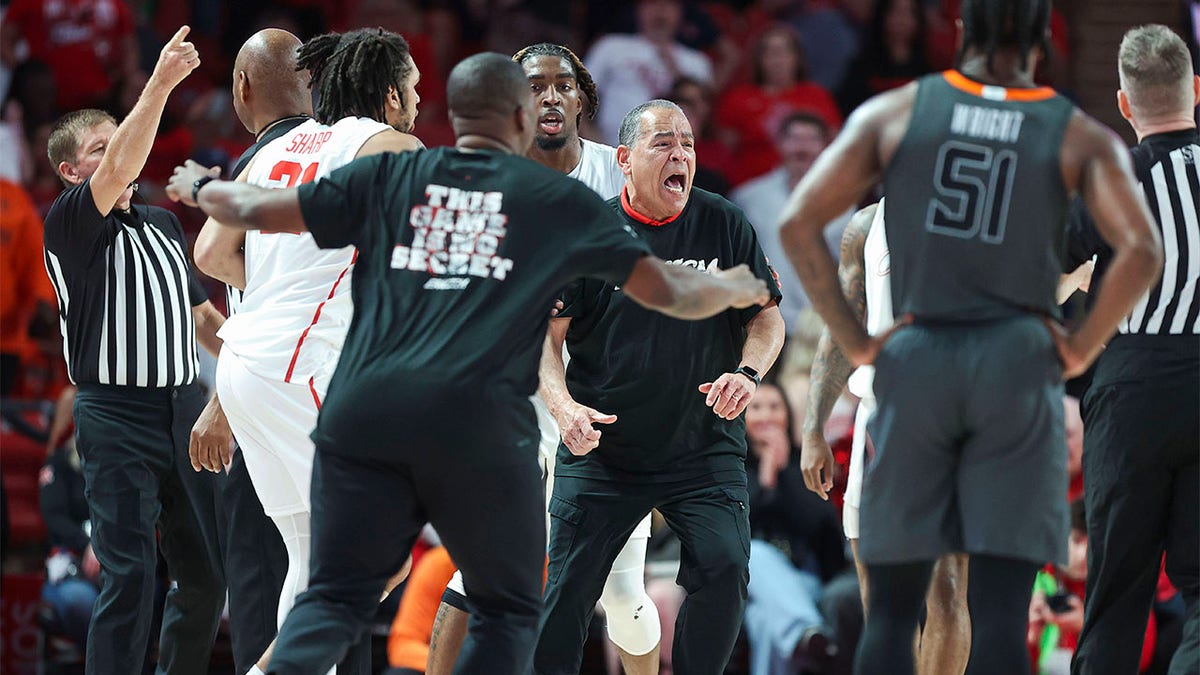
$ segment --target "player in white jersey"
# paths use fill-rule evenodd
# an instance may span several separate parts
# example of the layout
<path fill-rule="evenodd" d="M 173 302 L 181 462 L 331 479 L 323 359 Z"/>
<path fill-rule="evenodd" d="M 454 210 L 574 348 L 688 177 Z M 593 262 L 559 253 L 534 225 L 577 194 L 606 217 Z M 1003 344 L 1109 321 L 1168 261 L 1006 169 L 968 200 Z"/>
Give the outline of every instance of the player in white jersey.
<path fill-rule="evenodd" d="M 883 334 L 895 321 L 892 309 L 889 254 L 883 222 L 882 200 L 874 209 L 865 238 L 861 255 L 867 331 L 873 335 Z M 866 421 L 875 410 L 875 400 L 873 388 L 874 367 L 869 365 L 855 369 L 847 383 L 850 392 L 860 400 L 855 417 L 851 458 L 844 501 L 843 526 L 847 538 L 853 542 L 858 539 L 858 513 L 861 497 L 867 442 Z"/>
<path fill-rule="evenodd" d="M 241 447 L 250 476 L 266 514 L 275 522 L 287 546 L 289 569 L 280 598 L 278 616 L 280 625 L 308 581 L 310 546 L 310 487 L 314 450 L 311 434 L 353 314 L 350 279 L 357 254 L 355 248 L 319 249 L 308 232 L 271 234 L 252 231 L 244 233 L 242 276 L 222 280 L 244 289 L 238 312 L 227 321 L 220 335 L 225 340 L 217 371 L 218 398 Z M 261 148 L 245 172 L 248 183 L 282 189 L 323 178 L 356 158 L 384 152 L 402 152 L 423 147 L 411 132 L 419 98 L 414 90 L 419 77 L 402 36 L 365 30 L 317 37 L 300 47 L 297 64 L 311 72 L 322 96 L 313 118 Z M 370 101 L 360 78 L 358 91 L 348 91 L 349 73 L 373 53 L 393 68 L 373 66 L 380 100 Z M 237 237 L 234 231 L 224 228 L 218 236 Z M 265 670 L 269 652 L 257 665 Z M 234 239 L 224 249 L 237 250 Z M 205 228 L 223 227 L 211 222 Z"/>
<path fill-rule="evenodd" d="M 578 124 L 585 110 L 590 119 L 598 108 L 598 99 L 590 74 L 572 51 L 560 45 L 541 43 L 522 49 L 512 58 L 524 67 L 538 106 L 538 125 L 535 142 L 526 157 L 583 182 L 605 200 L 619 195 L 626 181 L 616 161 L 616 148 L 579 137 Z M 661 628 L 657 610 L 645 590 L 644 573 L 646 548 L 652 527 L 649 513 L 636 528 L 614 562 L 600 600 L 607 619 L 609 637 L 617 649 L 626 673 L 632 675 L 658 673 Z M 466 630 L 467 611 L 461 573 L 457 572 L 449 584 L 435 622 L 427 673 L 433 675 L 449 673 Z M 567 429 L 574 437 L 562 439 L 558 422 L 539 395 L 532 398 L 541 436 L 538 449 L 546 480 L 547 500 L 552 491 L 555 461 L 560 441 L 588 443 L 594 448 L 601 432 L 592 428 L 592 423 L 603 424 L 611 418 L 596 412 L 592 419 Z M 565 363 L 569 358 L 564 347 L 562 356 Z"/>
<path fill-rule="evenodd" d="M 332 250 L 318 249 L 310 234 L 269 234 L 250 230 L 245 236 L 244 253 L 246 282 L 238 313 L 230 317 L 220 335 L 226 343 L 218 367 L 218 392 L 235 433 L 244 450 L 250 474 L 267 515 L 278 520 L 309 511 L 309 485 L 313 447 L 309 436 L 353 314 L 349 279 L 356 254 L 354 247 Z M 372 137 L 393 128 L 368 118 L 348 117 L 328 126 L 311 119 L 263 148 L 247 170 L 247 183 L 280 188 L 320 179 L 354 159 Z M 267 390 L 287 393 L 282 396 L 269 394 Z"/>

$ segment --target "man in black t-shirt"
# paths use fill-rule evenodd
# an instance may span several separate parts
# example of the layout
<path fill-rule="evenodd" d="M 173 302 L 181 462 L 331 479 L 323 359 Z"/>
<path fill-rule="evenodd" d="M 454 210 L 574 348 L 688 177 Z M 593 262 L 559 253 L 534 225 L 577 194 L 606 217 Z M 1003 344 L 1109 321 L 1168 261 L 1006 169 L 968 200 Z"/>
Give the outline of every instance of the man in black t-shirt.
<path fill-rule="evenodd" d="M 559 318 L 553 320 L 540 372 L 542 394 L 562 433 L 551 502 L 550 560 L 545 608 L 535 661 L 536 673 L 575 673 L 579 669 L 588 620 L 618 550 L 647 511 L 657 507 L 684 546 L 679 581 L 689 593 L 680 611 L 673 666 L 686 673 L 722 673 L 736 639 L 746 598 L 749 548 L 744 410 L 760 380 L 778 356 L 786 331 L 776 303 L 781 296 L 752 228 L 741 210 L 721 197 L 691 186 L 695 168 L 694 137 L 685 115 L 673 102 L 655 100 L 632 109 L 622 124 L 617 160 L 627 178 L 624 191 L 607 203 L 658 255 L 676 265 L 712 274 L 735 265 L 748 265 L 773 291 L 769 305 L 728 310 L 703 321 L 683 322 L 646 311 L 628 298 L 629 287 L 595 279 L 579 279 L 567 289 Z M 565 378 L 561 353 L 564 338 L 572 359 Z"/>
<path fill-rule="evenodd" d="M 310 583 L 283 625 L 268 673 L 323 673 L 365 629 L 387 580 L 401 566 L 425 521 L 433 523 L 464 575 L 472 611 L 470 630 L 458 661 L 459 672 L 528 673 L 541 601 L 544 531 L 532 396 L 551 302 L 563 285 L 580 276 L 597 276 L 621 285 L 643 304 L 684 318 L 710 317 L 731 305 L 746 307 L 768 300 L 765 285 L 743 268 L 710 277 L 663 263 L 584 185 L 522 157 L 534 134 L 533 102 L 523 70 L 504 55 L 476 54 L 455 67 L 447 86 L 457 147 L 359 159 L 320 181 L 284 191 L 228 182 L 212 183 L 201 169 L 178 168 L 171 187 L 226 225 L 275 231 L 307 229 L 321 247 L 358 246 L 353 283 L 355 314 L 314 435 L 316 453 L 312 481 L 313 554 Z"/>

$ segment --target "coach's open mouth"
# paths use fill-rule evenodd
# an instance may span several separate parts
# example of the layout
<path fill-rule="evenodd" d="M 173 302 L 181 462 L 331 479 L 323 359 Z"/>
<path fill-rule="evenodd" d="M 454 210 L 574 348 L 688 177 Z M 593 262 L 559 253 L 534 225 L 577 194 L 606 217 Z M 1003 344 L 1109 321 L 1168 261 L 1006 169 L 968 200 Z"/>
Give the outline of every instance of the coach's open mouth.
<path fill-rule="evenodd" d="M 682 174 L 673 174 L 664 179 L 664 186 L 672 192 L 681 194 L 684 192 L 686 185 L 686 176 Z"/>

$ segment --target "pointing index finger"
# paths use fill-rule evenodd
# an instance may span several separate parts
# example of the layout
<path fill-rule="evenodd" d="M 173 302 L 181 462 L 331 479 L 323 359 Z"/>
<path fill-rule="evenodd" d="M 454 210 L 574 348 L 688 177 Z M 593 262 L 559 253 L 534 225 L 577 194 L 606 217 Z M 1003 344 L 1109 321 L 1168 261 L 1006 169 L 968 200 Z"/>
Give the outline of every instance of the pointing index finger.
<path fill-rule="evenodd" d="M 181 44 L 186 38 L 190 31 L 190 27 L 187 25 L 183 25 L 169 41 L 168 45 L 173 47 Z"/>

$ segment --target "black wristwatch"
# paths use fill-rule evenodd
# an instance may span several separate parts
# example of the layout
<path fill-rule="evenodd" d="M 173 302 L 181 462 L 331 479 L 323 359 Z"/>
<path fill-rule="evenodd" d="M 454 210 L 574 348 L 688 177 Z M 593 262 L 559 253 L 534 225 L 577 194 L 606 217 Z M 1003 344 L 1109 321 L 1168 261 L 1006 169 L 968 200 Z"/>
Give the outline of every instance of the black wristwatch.
<path fill-rule="evenodd" d="M 195 181 L 194 181 L 191 193 L 193 201 L 198 203 L 198 193 L 201 188 L 208 183 L 215 180 L 215 176 L 207 175 Z"/>
<path fill-rule="evenodd" d="M 761 377 L 757 370 L 749 366 L 744 365 L 739 367 L 733 372 L 736 374 L 741 374 L 749 378 L 754 381 L 757 388 L 761 383 Z"/>

